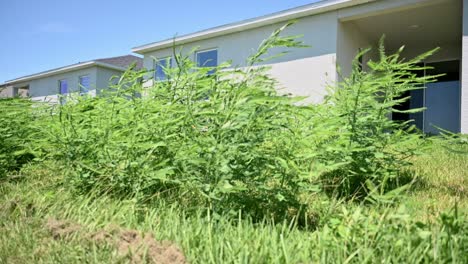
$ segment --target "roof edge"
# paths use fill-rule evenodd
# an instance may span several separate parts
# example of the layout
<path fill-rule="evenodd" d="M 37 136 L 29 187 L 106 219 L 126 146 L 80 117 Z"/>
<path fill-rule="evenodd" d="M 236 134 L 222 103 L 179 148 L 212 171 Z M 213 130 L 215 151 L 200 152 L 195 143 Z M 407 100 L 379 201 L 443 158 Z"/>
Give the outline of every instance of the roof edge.
<path fill-rule="evenodd" d="M 25 82 L 58 74 L 63 73 L 94 66 L 98 66 L 102 67 L 121 71 L 125 71 L 127 69 L 106 63 L 95 61 L 90 61 L 77 64 L 62 67 L 46 71 L 41 72 L 34 74 L 6 81 L 1 85 L 9 85 L 21 82 Z"/>
<path fill-rule="evenodd" d="M 325 0 L 319 2 L 298 7 L 266 15 L 233 23 L 211 28 L 193 33 L 187 34 L 182 36 L 151 43 L 132 48 L 132 52 L 143 55 L 145 53 L 159 49 L 170 47 L 175 44 L 174 43 L 178 45 L 211 38 L 237 32 L 245 30 L 252 29 L 271 24 L 299 18 L 306 16 L 319 14 L 357 5 L 369 2 L 373 2 L 377 0 Z"/>
<path fill-rule="evenodd" d="M 121 71 L 126 71 L 127 69 L 128 68 L 113 65 L 111 64 L 106 63 L 97 61 L 96 63 L 95 61 L 95 65 L 97 66 L 113 69 Z"/>

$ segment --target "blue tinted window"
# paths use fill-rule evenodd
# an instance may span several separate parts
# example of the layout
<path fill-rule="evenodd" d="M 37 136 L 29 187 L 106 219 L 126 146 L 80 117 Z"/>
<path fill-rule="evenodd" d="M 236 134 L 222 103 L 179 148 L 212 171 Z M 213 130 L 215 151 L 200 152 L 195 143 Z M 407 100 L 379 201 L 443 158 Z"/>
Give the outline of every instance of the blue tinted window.
<path fill-rule="evenodd" d="M 90 77 L 88 76 L 82 76 L 79 78 L 80 90 L 80 91 L 82 94 L 87 93 L 89 92 L 90 86 Z"/>
<path fill-rule="evenodd" d="M 164 70 L 165 68 L 169 68 L 172 67 L 172 61 L 171 57 L 166 57 L 168 58 L 157 59 L 155 63 L 155 79 L 159 81 L 166 80 L 167 78 L 167 76 Z"/>
<path fill-rule="evenodd" d="M 68 92 L 68 84 L 67 80 L 60 80 L 59 83 L 60 94 L 67 94 Z"/>
<path fill-rule="evenodd" d="M 218 53 L 216 49 L 213 50 L 203 51 L 196 53 L 196 62 L 198 67 L 216 67 L 218 64 Z M 210 73 L 213 73 L 213 71 L 210 71 Z"/>

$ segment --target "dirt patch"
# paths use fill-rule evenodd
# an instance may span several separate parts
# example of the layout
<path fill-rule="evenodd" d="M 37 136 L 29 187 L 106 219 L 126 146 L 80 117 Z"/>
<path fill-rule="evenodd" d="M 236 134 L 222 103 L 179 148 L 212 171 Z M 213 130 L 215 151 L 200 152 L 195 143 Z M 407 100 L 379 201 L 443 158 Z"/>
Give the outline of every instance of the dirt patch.
<path fill-rule="evenodd" d="M 144 260 L 148 261 L 152 263 L 169 264 L 169 263 L 178 264 L 186 263 L 185 257 L 179 248 L 173 244 L 167 241 L 157 242 L 151 234 L 140 234 L 134 230 L 123 230 L 120 235 L 117 244 L 118 251 L 120 255 L 126 255 L 130 257 L 132 263 L 140 263 Z"/>
<path fill-rule="evenodd" d="M 114 238 L 112 234 L 106 231 L 102 230 L 91 234 L 92 235 L 88 238 L 92 241 L 98 244 L 106 243 L 111 244 L 114 240 Z"/>
<path fill-rule="evenodd" d="M 85 240 L 93 243 L 100 244 L 109 245 L 116 248 L 118 255 L 123 258 L 127 258 L 132 263 L 181 264 L 187 263 L 184 255 L 180 249 L 174 244 L 168 241 L 159 241 L 155 240 L 152 234 L 146 233 L 141 233 L 135 230 L 123 229 L 117 226 L 110 226 L 105 229 L 92 233 L 89 232 L 82 226 L 73 222 L 49 218 L 45 225 L 47 229 L 55 239 L 63 239 L 77 233 L 81 233 L 85 236 Z"/>
<path fill-rule="evenodd" d="M 166 241 L 161 242 L 154 239 L 153 235 L 146 233 L 140 233 L 135 230 L 116 229 L 115 226 L 110 232 L 104 231 L 98 231 L 91 236 L 91 240 L 97 243 L 113 244 L 117 249 L 119 256 L 124 257 L 128 257 L 131 263 L 140 263 L 145 262 L 163 264 L 182 264 L 187 263 L 182 252 L 177 246 L 170 242 Z"/>
<path fill-rule="evenodd" d="M 53 218 L 49 218 L 46 223 L 45 225 L 46 229 L 50 232 L 54 239 L 62 239 L 74 234 L 80 231 L 83 227 L 80 225 L 69 221 L 59 220 Z"/>
<path fill-rule="evenodd" d="M 461 184 L 447 184 L 447 188 L 448 192 L 455 196 L 458 196 L 463 198 L 468 196 L 468 193 L 466 192 L 465 185 Z"/>

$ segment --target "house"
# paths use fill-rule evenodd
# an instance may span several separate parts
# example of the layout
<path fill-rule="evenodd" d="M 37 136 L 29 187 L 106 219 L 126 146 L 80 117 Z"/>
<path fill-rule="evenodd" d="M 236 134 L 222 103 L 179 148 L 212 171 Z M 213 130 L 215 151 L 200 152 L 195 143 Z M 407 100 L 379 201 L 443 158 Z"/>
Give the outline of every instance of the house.
<path fill-rule="evenodd" d="M 405 120 L 414 119 L 417 126 L 424 131 L 430 133 L 437 132 L 435 125 L 454 132 L 468 133 L 468 0 L 326 0 L 272 14 L 221 26 L 136 47 L 131 50 L 144 56 L 143 66 L 148 69 L 154 69 L 156 79 L 165 79 L 164 73 L 161 68 L 171 63 L 174 43 L 183 53 L 198 48 L 193 58 L 199 66 L 207 63 L 211 66 L 230 59 L 236 67 L 245 65 L 245 60 L 271 32 L 291 20 L 298 19 L 297 23 L 286 31 L 287 35 L 303 35 L 301 40 L 312 48 L 299 49 L 268 62 L 271 67 L 271 75 L 277 79 L 285 92 L 308 97 L 308 103 L 319 103 L 326 92 L 326 85 L 331 84 L 350 73 L 352 59 L 361 48 L 376 47 L 381 36 L 385 34 L 386 38 L 385 47 L 390 52 L 395 51 L 405 44 L 404 57 L 410 58 L 439 46 L 440 51 L 425 61 L 426 65 L 436 67 L 431 73 L 448 73 L 445 77 L 439 79 L 438 83 L 428 84 L 426 89 L 411 93 L 412 99 L 402 109 L 424 105 L 428 109 L 423 113 L 408 115 L 396 114 L 391 118 Z M 376 54 L 371 52 L 365 56 L 364 60 L 375 58 Z"/>
<path fill-rule="evenodd" d="M 1 84 L 3 85 L 0 85 L 0 98 L 17 97 L 15 96 L 22 97 L 29 97 L 29 90 L 24 88 L 16 88 L 15 90 L 13 86 L 9 86 L 5 84 Z"/>
<path fill-rule="evenodd" d="M 63 95 L 76 92 L 93 95 L 99 94 L 100 90 L 109 86 L 109 82 L 112 77 L 121 75 L 131 63 L 136 63 L 136 69 L 142 68 L 142 59 L 136 56 L 130 55 L 116 57 L 99 59 L 74 64 L 34 74 L 7 81 L 2 85 L 4 88 L 0 95 L 4 97 L 17 96 L 29 96 L 33 100 L 37 101 L 58 102 L 59 94 Z"/>

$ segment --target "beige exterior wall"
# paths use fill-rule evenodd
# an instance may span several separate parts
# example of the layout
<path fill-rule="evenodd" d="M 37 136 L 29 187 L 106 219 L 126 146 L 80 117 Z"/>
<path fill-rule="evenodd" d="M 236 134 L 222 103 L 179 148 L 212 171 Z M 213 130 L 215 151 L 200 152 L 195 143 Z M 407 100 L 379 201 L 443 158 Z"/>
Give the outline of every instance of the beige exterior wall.
<path fill-rule="evenodd" d="M 11 86 L 2 86 L 4 87 L 0 87 L 0 98 L 14 97 L 13 96 L 13 87 Z"/>
<path fill-rule="evenodd" d="M 100 90 L 108 88 L 112 77 L 117 76 L 119 76 L 123 73 L 120 71 L 101 67 L 97 67 L 96 83 L 97 93 L 101 92 L 100 91 Z M 112 80 L 113 83 L 117 82 L 115 81 L 117 80 Z"/>
<path fill-rule="evenodd" d="M 270 74 L 279 81 L 281 92 L 310 97 L 306 101 L 314 103 L 322 101 L 323 96 L 326 92 L 326 86 L 335 82 L 340 79 L 337 72 L 337 64 L 340 68 L 342 76 L 346 76 L 350 73 L 351 67 L 350 63 L 357 53 L 358 49 L 376 46 L 352 23 L 353 19 L 371 15 L 386 13 L 406 8 L 424 5 L 435 0 L 387 0 L 383 1 L 377 1 L 320 14 L 300 18 L 297 24 L 285 31 L 283 35 L 303 35 L 302 41 L 312 47 L 304 49 L 295 49 L 284 57 L 267 62 L 272 68 Z M 279 23 L 272 25 L 266 26 L 184 44 L 182 49 L 176 48 L 177 52 L 181 50 L 185 53 L 197 47 L 201 50 L 218 48 L 218 64 L 232 59 L 233 66 L 245 66 L 245 59 L 254 52 L 263 39 L 267 38 L 273 31 L 285 23 Z M 164 58 L 172 55 L 172 48 L 163 48 L 163 49 L 150 52 L 144 54 L 144 67 L 148 69 L 154 69 L 154 58 Z M 456 57 L 460 54 L 442 54 L 444 49 L 432 58 L 436 60 L 442 57 Z M 364 60 L 370 58 L 374 53 L 370 53 Z M 420 48 L 413 54 L 420 54 Z M 448 48 L 449 52 L 453 53 L 453 50 Z M 413 52 L 408 50 L 408 54 Z"/>
<path fill-rule="evenodd" d="M 29 87 L 18 87 L 16 88 L 10 85 L 11 86 L 4 86 L 0 87 L 0 98 L 5 98 L 18 96 L 19 97 L 29 97 Z"/>
<path fill-rule="evenodd" d="M 13 89 L 20 87 L 29 87 L 29 95 L 33 101 L 43 101 L 53 103 L 58 103 L 59 81 L 66 79 L 68 82 L 68 93 L 76 93 L 80 91 L 79 80 L 81 76 L 89 76 L 90 80 L 90 85 L 89 94 L 94 97 L 101 89 L 105 89 L 109 87 L 109 80 L 114 76 L 123 74 L 120 70 L 115 70 L 97 66 L 91 66 L 86 68 L 53 75 L 32 80 L 27 82 L 15 83 L 10 86 L 8 86 L 6 90 L 1 92 L 0 96 L 9 97 L 13 96 Z M 17 92 L 21 93 L 21 89 Z"/>
<path fill-rule="evenodd" d="M 304 35 L 301 39 L 304 43 L 312 47 L 296 49 L 282 57 L 271 60 L 267 64 L 272 67 L 270 74 L 279 81 L 281 92 L 304 96 L 309 96 L 308 102 L 320 102 L 325 94 L 326 85 L 336 80 L 336 49 L 338 24 L 336 11 L 300 19 L 297 23 L 285 31 L 283 35 Z M 262 41 L 266 38 L 276 29 L 285 24 L 280 23 L 209 39 L 183 45 L 183 48 L 178 48 L 185 54 L 194 48 L 201 50 L 218 48 L 218 63 L 232 60 L 232 65 L 241 67 L 246 65 L 245 60 L 254 53 Z M 173 55 L 172 47 L 144 54 L 144 67 L 148 69 L 154 69 L 154 58 L 162 58 Z M 279 52 L 283 50 L 275 50 L 271 52 Z"/>
<path fill-rule="evenodd" d="M 347 77 L 351 72 L 352 66 L 352 62 L 355 57 L 358 53 L 359 49 L 371 48 L 372 44 L 366 37 L 363 33 L 362 34 L 353 22 L 340 22 L 338 25 L 338 32 L 337 45 L 338 49 L 337 56 L 337 64 L 340 70 L 339 74 L 343 77 Z M 369 58 L 363 58 L 363 61 L 365 61 Z M 338 81 L 341 77 L 337 76 Z"/>

